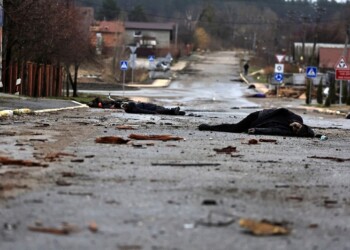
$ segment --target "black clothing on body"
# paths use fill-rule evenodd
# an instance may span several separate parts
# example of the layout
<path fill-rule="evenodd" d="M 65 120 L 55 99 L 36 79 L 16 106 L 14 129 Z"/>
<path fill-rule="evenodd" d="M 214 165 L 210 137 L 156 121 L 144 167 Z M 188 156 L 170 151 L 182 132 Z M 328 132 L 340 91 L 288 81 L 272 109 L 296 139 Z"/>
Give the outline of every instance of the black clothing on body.
<path fill-rule="evenodd" d="M 277 109 L 266 109 L 261 111 L 257 111 L 250 114 L 241 121 L 235 124 L 225 124 L 215 125 L 211 126 L 206 124 L 199 125 L 199 130 L 203 130 L 238 133 L 247 132 L 250 130 L 250 133 L 266 135 L 296 136 L 305 137 L 314 137 L 314 133 L 312 129 L 303 123 L 302 117 L 284 108 L 279 108 Z M 297 132 L 294 132 L 291 126 L 294 121 L 302 125 L 301 129 Z"/>
<path fill-rule="evenodd" d="M 185 112 L 181 111 L 179 107 L 173 108 L 167 108 L 151 103 L 137 102 L 139 103 L 132 102 L 128 102 L 124 107 L 125 112 L 129 113 L 146 114 L 155 114 L 174 115 L 185 115 Z"/>

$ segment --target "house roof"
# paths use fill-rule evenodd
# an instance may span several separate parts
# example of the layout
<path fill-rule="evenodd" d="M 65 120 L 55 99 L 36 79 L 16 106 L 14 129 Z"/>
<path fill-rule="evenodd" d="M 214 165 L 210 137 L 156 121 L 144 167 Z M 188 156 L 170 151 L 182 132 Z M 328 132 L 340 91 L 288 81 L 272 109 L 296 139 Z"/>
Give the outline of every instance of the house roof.
<path fill-rule="evenodd" d="M 96 32 L 107 33 L 112 33 L 123 32 L 124 30 L 122 22 L 114 21 L 98 21 L 100 22 L 96 22 L 92 27 L 91 25 L 91 30 Z"/>
<path fill-rule="evenodd" d="M 344 48 L 320 48 L 319 51 L 319 67 L 322 68 L 333 69 L 340 59 L 344 54 Z M 350 66 L 350 47 L 347 51 L 347 56 L 344 56 L 344 58 L 347 64 Z"/>
<path fill-rule="evenodd" d="M 144 22 L 126 22 L 124 23 L 125 29 L 131 29 L 148 30 L 173 30 L 175 26 L 175 23 L 162 23 Z"/>

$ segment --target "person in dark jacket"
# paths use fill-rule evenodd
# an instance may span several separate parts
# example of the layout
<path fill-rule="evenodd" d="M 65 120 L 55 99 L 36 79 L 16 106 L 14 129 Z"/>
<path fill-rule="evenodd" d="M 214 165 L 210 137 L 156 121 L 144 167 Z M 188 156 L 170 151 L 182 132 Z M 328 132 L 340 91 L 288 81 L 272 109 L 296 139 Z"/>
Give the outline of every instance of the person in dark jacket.
<path fill-rule="evenodd" d="M 121 104 L 121 106 L 127 113 L 148 114 L 154 114 L 175 115 L 185 115 L 185 111 L 180 111 L 180 107 L 172 108 L 167 108 L 152 103 L 138 102 L 137 103 L 130 101 L 131 102 L 126 102 Z"/>
<path fill-rule="evenodd" d="M 112 109 L 121 109 L 121 105 L 122 101 L 114 100 L 102 100 L 101 98 L 97 97 L 92 102 L 88 103 L 88 106 L 94 108 Z"/>
<path fill-rule="evenodd" d="M 254 112 L 250 114 L 241 121 L 235 124 L 225 124 L 215 125 L 211 126 L 207 124 L 203 124 L 199 125 L 198 130 L 214 131 L 225 132 L 240 133 L 245 132 L 249 134 L 274 135 L 288 136 L 309 137 L 314 137 L 315 135 L 313 130 L 308 126 L 304 124 L 302 117 L 284 108 L 280 108 L 276 109 L 266 109 L 259 111 Z"/>

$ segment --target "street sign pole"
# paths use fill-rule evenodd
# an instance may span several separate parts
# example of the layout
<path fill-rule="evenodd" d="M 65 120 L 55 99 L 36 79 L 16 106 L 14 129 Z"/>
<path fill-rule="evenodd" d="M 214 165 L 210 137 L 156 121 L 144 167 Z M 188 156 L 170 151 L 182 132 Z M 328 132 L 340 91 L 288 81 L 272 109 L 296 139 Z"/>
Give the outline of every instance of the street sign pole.
<path fill-rule="evenodd" d="M 123 98 L 125 94 L 125 72 L 128 68 L 128 62 L 126 61 L 121 61 L 120 64 L 120 68 L 123 72 L 123 82 L 122 86 L 123 90 Z"/>
<path fill-rule="evenodd" d="M 343 81 L 341 79 L 340 83 L 339 96 L 339 105 L 343 104 L 342 103 L 341 100 L 342 102 L 342 96 L 343 92 L 342 94 L 343 90 L 342 92 Z"/>
<path fill-rule="evenodd" d="M 123 92 L 123 97 L 124 99 L 125 91 L 125 70 L 123 70 L 123 86 L 122 84 Z"/>
<path fill-rule="evenodd" d="M 311 105 L 312 101 L 312 81 L 309 81 L 309 105 Z"/>

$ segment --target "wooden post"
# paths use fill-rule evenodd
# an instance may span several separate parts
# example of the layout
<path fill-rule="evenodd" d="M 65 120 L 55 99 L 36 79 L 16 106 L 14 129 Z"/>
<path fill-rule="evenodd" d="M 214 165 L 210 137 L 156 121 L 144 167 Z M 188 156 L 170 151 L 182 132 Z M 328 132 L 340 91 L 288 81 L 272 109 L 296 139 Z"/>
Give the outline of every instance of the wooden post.
<path fill-rule="evenodd" d="M 28 84 L 27 93 L 25 93 L 29 96 L 33 95 L 32 94 L 33 84 L 33 65 L 32 63 L 28 63 Z"/>
<path fill-rule="evenodd" d="M 7 93 L 12 93 L 12 81 L 13 83 L 12 78 L 12 65 L 13 64 L 9 65 L 8 69 L 9 75 L 8 73 L 9 79 L 7 79 L 8 86 L 7 91 Z"/>

